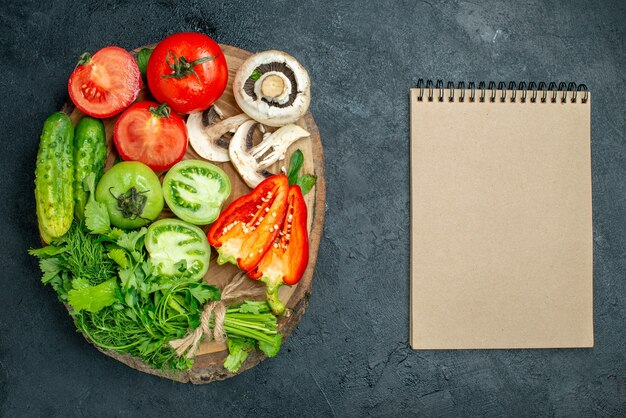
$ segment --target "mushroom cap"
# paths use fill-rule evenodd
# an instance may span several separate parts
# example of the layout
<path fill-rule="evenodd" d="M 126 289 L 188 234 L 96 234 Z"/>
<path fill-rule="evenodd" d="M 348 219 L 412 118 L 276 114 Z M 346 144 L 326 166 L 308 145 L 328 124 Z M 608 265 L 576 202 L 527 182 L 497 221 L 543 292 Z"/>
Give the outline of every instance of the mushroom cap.
<path fill-rule="evenodd" d="M 242 64 L 235 75 L 233 86 L 233 91 L 236 102 L 244 112 L 257 121 L 269 126 L 278 127 L 293 123 L 302 117 L 309 108 L 310 100 L 310 80 L 306 69 L 292 56 L 284 52 L 275 50 L 269 50 L 252 55 Z"/>
<path fill-rule="evenodd" d="M 229 145 L 229 156 L 234 166 L 246 184 L 251 188 L 256 187 L 265 177 L 263 173 L 258 170 L 258 164 L 255 158 L 249 152 L 252 147 L 252 136 L 258 122 L 251 120 L 244 123 L 238 128 Z"/>
<path fill-rule="evenodd" d="M 204 111 L 190 114 L 186 123 L 188 133 L 189 141 L 194 150 L 204 159 L 215 162 L 225 162 L 230 160 L 228 152 L 228 148 L 231 136 L 242 123 L 249 119 L 248 115 L 242 114 L 223 119 L 223 114 L 215 104 Z"/>
<path fill-rule="evenodd" d="M 284 159 L 288 147 L 301 138 L 309 136 L 308 132 L 296 124 L 290 124 L 277 129 L 274 133 L 264 135 L 262 141 L 254 146 L 253 136 L 255 131 L 260 124 L 256 121 L 250 120 L 241 124 L 229 144 L 229 155 L 232 163 L 244 181 L 250 188 L 254 188 L 267 177 L 273 175 L 267 169 L 276 162 Z"/>

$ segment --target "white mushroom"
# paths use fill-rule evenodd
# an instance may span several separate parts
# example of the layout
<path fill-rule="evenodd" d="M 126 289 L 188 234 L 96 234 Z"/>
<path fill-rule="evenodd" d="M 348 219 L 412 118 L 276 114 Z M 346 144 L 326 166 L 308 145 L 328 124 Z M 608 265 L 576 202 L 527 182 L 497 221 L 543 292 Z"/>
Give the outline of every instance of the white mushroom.
<path fill-rule="evenodd" d="M 224 119 L 224 115 L 215 104 L 203 112 L 193 113 L 189 115 L 186 123 L 190 143 L 193 148 L 201 157 L 210 161 L 219 162 L 225 162 L 229 160 L 228 148 L 232 135 L 242 123 L 250 119 L 246 114 L 241 114 Z"/>
<path fill-rule="evenodd" d="M 269 126 L 279 127 L 295 122 L 305 114 L 310 104 L 310 80 L 307 72 L 295 58 L 281 51 L 271 50 L 255 54 L 247 59 L 240 67 L 235 76 L 233 84 L 233 91 L 235 99 L 240 108 L 253 119 Z"/>
<path fill-rule="evenodd" d="M 270 134 L 266 134 L 260 144 L 253 146 L 253 136 L 258 124 L 256 121 L 246 121 L 237 130 L 230 142 L 229 149 L 230 159 L 244 181 L 249 187 L 254 188 L 267 177 L 273 174 L 266 169 L 276 162 L 285 158 L 285 154 L 289 146 L 299 139 L 310 135 L 305 129 L 293 124 L 287 125 Z"/>

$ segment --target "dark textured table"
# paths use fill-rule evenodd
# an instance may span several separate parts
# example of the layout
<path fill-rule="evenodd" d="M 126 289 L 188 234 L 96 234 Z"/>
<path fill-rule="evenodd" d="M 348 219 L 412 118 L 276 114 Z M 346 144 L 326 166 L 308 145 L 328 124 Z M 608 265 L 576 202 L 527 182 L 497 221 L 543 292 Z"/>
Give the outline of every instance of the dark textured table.
<path fill-rule="evenodd" d="M 194 416 L 399 415 L 410 412 L 422 415 L 513 416 L 617 416 L 626 414 L 626 78 L 626 3 L 581 1 L 469 2 L 447 1 L 400 2 L 286 1 L 188 2 L 87 1 L 72 6 L 62 1 L 3 1 L 0 13 L 0 89 L 2 93 L 0 179 L 1 190 L 0 391 L 0 416 Z M 38 245 L 33 192 L 34 164 L 43 119 L 67 100 L 66 80 L 80 53 L 112 44 L 131 49 L 180 31 L 201 31 L 219 41 L 250 50 L 281 49 L 294 54 L 309 70 L 312 80 L 312 110 L 320 129 L 325 150 L 328 200 L 327 218 L 309 310 L 278 356 L 231 380 L 203 386 L 184 385 L 142 374 L 98 353 L 75 330 L 67 314 L 50 289 L 40 284 L 38 266 L 25 250 Z M 409 320 L 409 225 L 408 90 L 420 77 L 457 80 L 574 81 L 587 84 L 592 92 L 594 243 L 595 348 L 566 350 L 412 351 L 407 347 Z"/>

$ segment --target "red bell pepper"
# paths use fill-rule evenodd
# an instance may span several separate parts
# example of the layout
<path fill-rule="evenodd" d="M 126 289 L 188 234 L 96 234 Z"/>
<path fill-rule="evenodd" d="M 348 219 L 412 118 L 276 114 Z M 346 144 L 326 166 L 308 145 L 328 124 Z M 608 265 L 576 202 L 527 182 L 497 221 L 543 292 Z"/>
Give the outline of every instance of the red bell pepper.
<path fill-rule="evenodd" d="M 283 283 L 290 285 L 296 284 L 301 278 L 307 266 L 309 257 L 307 223 L 307 208 L 300 187 L 296 185 L 291 185 L 288 191 L 286 214 L 275 239 L 271 241 L 271 246 L 255 268 L 247 273 L 251 278 L 260 280 L 265 283 L 268 302 L 274 314 L 279 315 L 285 311 L 285 304 L 278 299 L 278 290 Z"/>
<path fill-rule="evenodd" d="M 208 241 L 218 251 L 218 264 L 229 262 L 236 264 L 243 270 L 248 271 L 257 266 L 280 232 L 279 228 L 283 221 L 287 207 L 287 199 L 289 188 L 288 179 L 283 173 L 269 177 L 259 184 L 252 192 L 237 199 L 221 214 L 211 227 L 207 235 Z"/>

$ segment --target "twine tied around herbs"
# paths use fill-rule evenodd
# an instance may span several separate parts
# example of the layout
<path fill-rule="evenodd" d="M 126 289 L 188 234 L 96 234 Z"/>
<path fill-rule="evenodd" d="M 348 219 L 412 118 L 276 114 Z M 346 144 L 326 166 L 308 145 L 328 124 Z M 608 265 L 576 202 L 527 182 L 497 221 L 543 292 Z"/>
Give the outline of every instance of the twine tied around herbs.
<path fill-rule="evenodd" d="M 175 349 L 178 356 L 181 356 L 186 353 L 187 358 L 193 358 L 196 354 L 203 336 L 209 341 L 214 339 L 218 342 L 224 342 L 226 337 L 224 329 L 224 323 L 227 308 L 225 302 L 231 301 L 241 297 L 253 297 L 262 295 L 264 292 L 263 288 L 253 287 L 246 289 L 238 289 L 247 279 L 244 271 L 235 276 L 233 280 L 224 287 L 221 293 L 221 299 L 217 301 L 206 302 L 204 307 L 200 316 L 200 326 L 195 329 L 183 338 L 175 340 L 169 342 L 170 346 Z M 211 329 L 211 318 L 213 315 L 213 329 Z"/>

